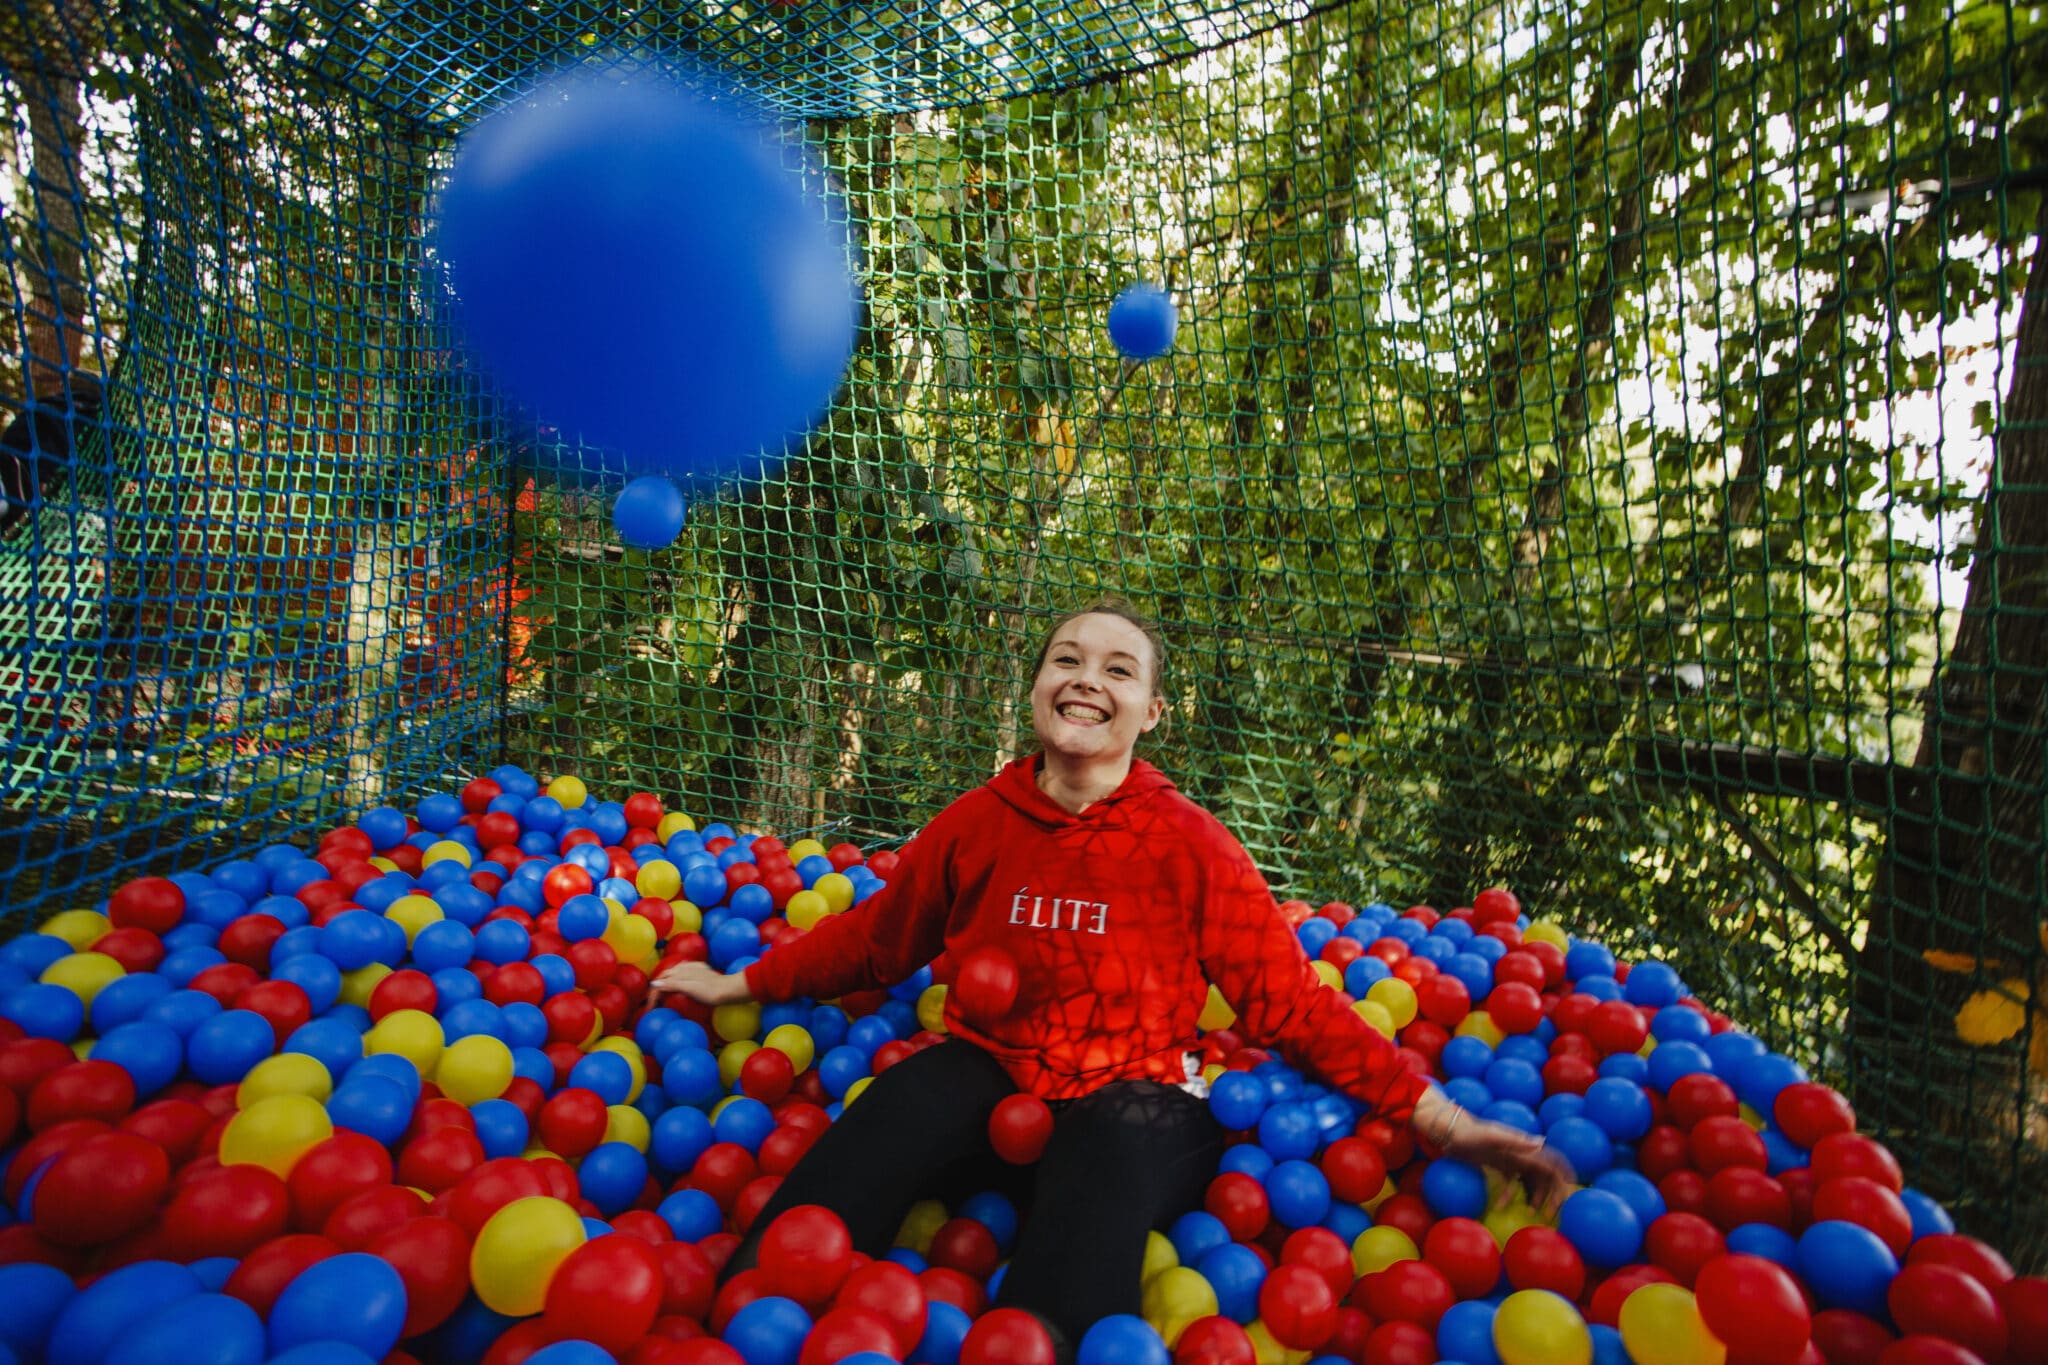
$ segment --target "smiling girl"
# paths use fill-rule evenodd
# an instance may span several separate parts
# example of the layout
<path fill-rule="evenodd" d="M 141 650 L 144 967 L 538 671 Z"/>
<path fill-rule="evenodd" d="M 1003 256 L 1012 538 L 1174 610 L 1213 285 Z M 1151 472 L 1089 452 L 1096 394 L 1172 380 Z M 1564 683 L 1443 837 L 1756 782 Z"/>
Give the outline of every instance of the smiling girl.
<path fill-rule="evenodd" d="M 1523 1176 L 1541 1206 L 1561 1198 L 1569 1170 L 1534 1137 L 1469 1116 L 1406 1067 L 1391 1044 L 1323 985 L 1242 844 L 1133 750 L 1163 716 L 1164 645 L 1152 624 L 1120 600 L 1105 598 L 1055 622 L 1038 654 L 1030 697 L 1039 753 L 1015 762 L 944 810 L 908 845 L 887 889 L 729 975 L 694 962 L 665 971 L 652 985 L 710 1005 L 833 997 L 897 983 L 943 952 L 956 962 L 979 950 L 1001 951 L 1017 964 L 1020 986 L 1012 1008 L 984 1018 L 947 999 L 948 1038 L 884 1070 L 787 1176 L 727 1265 L 727 1277 L 753 1265 L 760 1234 L 784 1209 L 817 1203 L 842 1216 L 859 1251 L 882 1256 L 912 1203 L 989 1159 L 989 1117 L 1003 1098 L 1027 1090 L 1051 1105 L 1056 1125 L 1037 1168 L 1034 1199 L 996 1303 L 1031 1310 L 1071 1343 L 1104 1315 L 1138 1312 L 1146 1234 L 1199 1205 L 1226 1143 L 1200 1077 L 1200 1014 L 1211 982 L 1239 1015 L 1239 1031 L 1453 1155 Z"/>

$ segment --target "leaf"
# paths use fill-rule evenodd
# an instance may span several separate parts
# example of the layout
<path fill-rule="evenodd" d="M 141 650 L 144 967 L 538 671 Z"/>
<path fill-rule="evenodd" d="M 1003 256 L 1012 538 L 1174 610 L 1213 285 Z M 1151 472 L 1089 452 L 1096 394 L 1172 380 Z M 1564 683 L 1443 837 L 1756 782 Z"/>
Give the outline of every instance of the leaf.
<path fill-rule="evenodd" d="M 2026 1002 L 2030 995 L 2029 983 L 2012 977 L 1995 989 L 1977 992 L 1970 996 L 1957 1012 L 1955 1019 L 1957 1034 L 1964 1042 L 1974 1046 L 1991 1046 L 2008 1041 L 2019 1033 L 2026 1023 Z"/>
<path fill-rule="evenodd" d="M 1925 950 L 1922 957 L 1929 965 L 1940 971 L 1963 974 L 1968 974 L 1979 970 L 1984 964 L 1974 956 L 1937 950 Z"/>

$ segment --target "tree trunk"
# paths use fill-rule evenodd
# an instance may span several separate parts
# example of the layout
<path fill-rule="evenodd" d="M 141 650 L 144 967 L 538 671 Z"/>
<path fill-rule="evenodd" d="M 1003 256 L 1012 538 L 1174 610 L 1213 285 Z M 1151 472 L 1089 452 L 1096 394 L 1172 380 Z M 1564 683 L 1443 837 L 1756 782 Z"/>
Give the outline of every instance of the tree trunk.
<path fill-rule="evenodd" d="M 2016 1138 L 2039 1142 L 2042 1134 L 2028 1131 L 2041 1089 L 2022 1066 L 2022 1046 L 1995 1053 L 1966 1048 L 1954 1036 L 1953 1014 L 1965 993 L 2022 972 L 2014 966 L 2037 959 L 2044 890 L 2044 723 L 2048 723 L 2048 197 L 2036 216 L 2036 242 L 2017 327 L 2014 370 L 1999 424 L 1964 602 L 1953 643 L 1926 693 L 1925 722 L 1914 765 L 1925 772 L 1980 781 L 1983 799 L 1963 809 L 1943 808 L 1936 782 L 1919 783 L 1925 800 L 1896 799 L 1876 882 L 1865 948 L 1858 959 L 1853 1009 L 1857 1103 L 1885 1121 L 1998 1149 L 1976 1165 L 2003 1187 Z M 1923 955 L 1942 950 L 2008 966 L 1985 969 L 1987 981 L 1934 973 Z"/>
<path fill-rule="evenodd" d="M 66 61 L 72 27 L 65 5 L 52 16 L 48 43 L 34 42 L 16 72 L 26 103 L 31 146 L 30 192 L 25 205 L 32 230 L 21 238 L 29 284 L 25 306 L 26 392 L 46 397 L 62 396 L 68 377 L 82 356 L 87 295 L 84 277 L 84 181 L 79 162 L 84 136 L 80 76 Z"/>

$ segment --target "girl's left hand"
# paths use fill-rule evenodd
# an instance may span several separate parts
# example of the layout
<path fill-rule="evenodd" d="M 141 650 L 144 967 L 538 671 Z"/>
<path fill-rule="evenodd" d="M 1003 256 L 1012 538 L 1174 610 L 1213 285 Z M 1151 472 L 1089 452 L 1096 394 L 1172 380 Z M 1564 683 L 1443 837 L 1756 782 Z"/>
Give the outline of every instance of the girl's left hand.
<path fill-rule="evenodd" d="M 1531 1204 L 1546 1217 L 1553 1215 L 1576 1183 L 1574 1171 L 1562 1154 L 1546 1146 L 1542 1139 L 1506 1125 L 1484 1120 L 1467 1113 L 1455 1130 L 1445 1153 L 1459 1160 L 1490 1167 L 1520 1180 L 1528 1192 Z"/>

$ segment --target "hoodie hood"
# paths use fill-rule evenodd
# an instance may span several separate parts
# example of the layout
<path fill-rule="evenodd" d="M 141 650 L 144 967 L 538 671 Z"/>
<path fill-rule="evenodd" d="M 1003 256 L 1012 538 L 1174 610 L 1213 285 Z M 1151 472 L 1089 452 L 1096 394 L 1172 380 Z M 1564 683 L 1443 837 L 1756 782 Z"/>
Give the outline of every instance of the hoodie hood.
<path fill-rule="evenodd" d="M 1035 779 L 1042 762 L 1043 754 L 1034 754 L 1007 764 L 987 785 L 992 792 L 1021 815 L 1045 829 L 1097 823 L 1163 791 L 1174 791 L 1174 784 L 1160 770 L 1142 759 L 1134 759 L 1129 773 L 1119 787 L 1077 816 L 1060 806 L 1039 789 Z"/>

